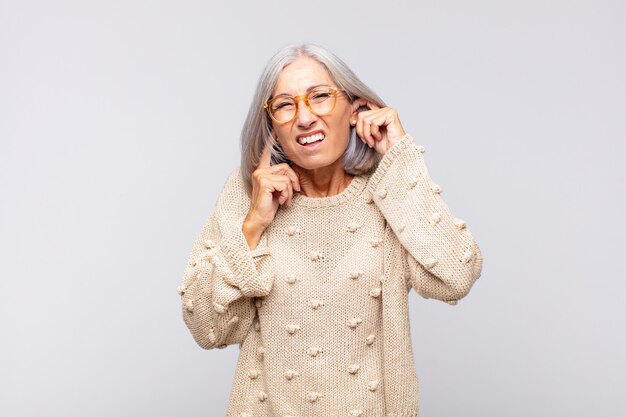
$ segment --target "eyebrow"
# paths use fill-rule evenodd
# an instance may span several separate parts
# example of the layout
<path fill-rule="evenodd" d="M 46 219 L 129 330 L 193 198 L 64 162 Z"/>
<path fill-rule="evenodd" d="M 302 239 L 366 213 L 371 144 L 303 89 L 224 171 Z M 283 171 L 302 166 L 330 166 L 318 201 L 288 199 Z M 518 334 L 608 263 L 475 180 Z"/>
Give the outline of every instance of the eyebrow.
<path fill-rule="evenodd" d="M 325 84 L 316 84 L 318 85 L 313 85 L 307 88 L 306 92 L 308 93 L 309 92 L 313 89 L 320 87 L 331 87 L 332 89 L 332 86 Z M 281 96 L 290 97 L 294 97 L 286 93 L 282 93 L 274 96 L 271 98 Z"/>

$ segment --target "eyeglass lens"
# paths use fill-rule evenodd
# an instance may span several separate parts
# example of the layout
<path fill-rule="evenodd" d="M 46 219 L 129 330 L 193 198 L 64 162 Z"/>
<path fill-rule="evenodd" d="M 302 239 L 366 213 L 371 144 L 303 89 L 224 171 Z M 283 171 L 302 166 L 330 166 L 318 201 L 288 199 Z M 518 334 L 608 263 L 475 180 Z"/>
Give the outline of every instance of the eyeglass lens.
<path fill-rule="evenodd" d="M 304 98 L 305 102 L 308 103 L 308 107 L 317 115 L 322 116 L 333 110 L 336 98 L 334 89 L 324 88 L 319 88 L 310 91 Z M 297 110 L 296 98 L 292 97 L 278 97 L 270 103 L 269 109 L 273 118 L 280 122 L 286 122 L 291 120 L 295 117 Z"/>

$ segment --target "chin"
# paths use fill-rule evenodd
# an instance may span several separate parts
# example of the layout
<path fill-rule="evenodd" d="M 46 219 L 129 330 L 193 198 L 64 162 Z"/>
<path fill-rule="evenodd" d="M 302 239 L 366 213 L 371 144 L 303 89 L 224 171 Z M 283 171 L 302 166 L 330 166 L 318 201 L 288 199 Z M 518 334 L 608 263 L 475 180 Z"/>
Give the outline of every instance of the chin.
<path fill-rule="evenodd" d="M 295 160 L 290 158 L 293 164 L 304 170 L 314 170 L 326 168 L 333 166 L 341 157 L 335 159 L 331 158 L 310 157 L 306 158 L 296 158 Z"/>
<path fill-rule="evenodd" d="M 302 169 L 307 170 L 313 170 L 320 169 L 328 167 L 333 164 L 329 163 L 315 163 L 310 161 L 307 163 L 300 163 L 294 162 L 294 166 L 295 165 Z"/>

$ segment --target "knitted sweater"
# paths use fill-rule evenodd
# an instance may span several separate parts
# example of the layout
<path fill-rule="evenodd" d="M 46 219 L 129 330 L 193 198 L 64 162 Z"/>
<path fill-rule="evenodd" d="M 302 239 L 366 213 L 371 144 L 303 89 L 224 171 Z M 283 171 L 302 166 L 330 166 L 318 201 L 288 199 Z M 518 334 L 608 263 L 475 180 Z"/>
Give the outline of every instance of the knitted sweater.
<path fill-rule="evenodd" d="M 317 199 L 294 193 L 291 207 L 281 207 L 255 250 L 250 250 L 240 229 L 251 202 L 238 169 L 232 173 L 221 192 L 215 210 L 205 223 L 193 246 L 179 291 L 182 297 L 184 320 L 197 343 L 205 349 L 219 348 L 238 343 L 240 352 L 226 417 L 415 417 L 418 413 L 418 386 L 411 343 L 407 297 L 411 288 L 424 297 L 442 300 L 452 304 L 466 295 L 482 271 L 482 255 L 465 223 L 452 215 L 440 194 L 442 189 L 430 179 L 423 157 L 425 147 L 416 145 L 407 133 L 385 155 L 372 175 L 355 176 L 341 194 Z"/>

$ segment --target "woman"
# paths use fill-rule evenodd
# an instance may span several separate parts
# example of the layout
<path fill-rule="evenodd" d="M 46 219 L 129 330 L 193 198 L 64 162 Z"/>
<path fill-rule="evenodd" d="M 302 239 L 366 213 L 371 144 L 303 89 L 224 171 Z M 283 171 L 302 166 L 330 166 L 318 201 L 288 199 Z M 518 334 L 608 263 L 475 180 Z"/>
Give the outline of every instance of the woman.
<path fill-rule="evenodd" d="M 382 100 L 359 80 L 343 62 L 324 48 L 309 44 L 283 48 L 270 61 L 262 74 L 242 134 L 242 165 L 230 175 L 213 211 L 194 244 L 179 292 L 182 296 L 184 320 L 198 344 L 207 349 L 241 343 L 227 417 L 361 416 L 417 416 L 418 390 L 409 329 L 407 294 L 411 287 L 425 298 L 435 298 L 453 304 L 467 294 L 482 269 L 482 255 L 465 223 L 452 215 L 440 195 L 442 189 L 430 179 L 423 157 L 424 146 L 416 146 L 405 132 L 395 110 L 385 106 Z"/>

